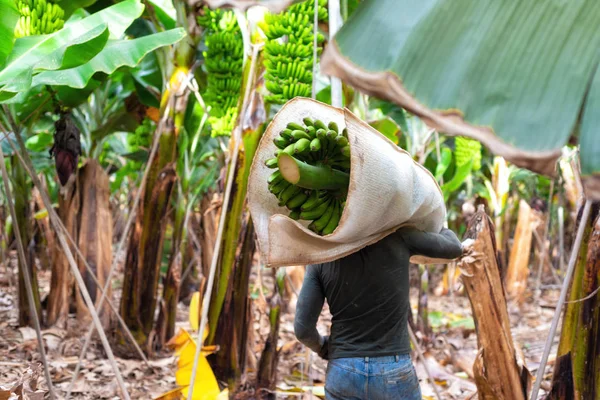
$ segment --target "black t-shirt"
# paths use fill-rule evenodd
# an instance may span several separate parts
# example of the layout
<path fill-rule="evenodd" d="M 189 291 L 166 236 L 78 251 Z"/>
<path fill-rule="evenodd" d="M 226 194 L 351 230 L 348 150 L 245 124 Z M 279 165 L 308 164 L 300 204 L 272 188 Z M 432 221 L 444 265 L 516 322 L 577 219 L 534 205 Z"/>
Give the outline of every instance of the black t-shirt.
<path fill-rule="evenodd" d="M 409 260 L 412 255 L 423 255 L 435 258 L 455 258 L 461 255 L 462 246 L 453 232 L 445 229 L 439 234 L 427 233 L 411 228 L 403 228 L 376 243 L 346 257 L 332 262 L 308 266 L 296 310 L 295 331 L 298 339 L 314 351 L 329 358 L 370 357 L 405 354 L 411 352 L 407 328 L 407 318 L 409 303 Z M 326 298 L 332 315 L 331 333 L 328 340 L 317 333 L 316 323 Z"/>

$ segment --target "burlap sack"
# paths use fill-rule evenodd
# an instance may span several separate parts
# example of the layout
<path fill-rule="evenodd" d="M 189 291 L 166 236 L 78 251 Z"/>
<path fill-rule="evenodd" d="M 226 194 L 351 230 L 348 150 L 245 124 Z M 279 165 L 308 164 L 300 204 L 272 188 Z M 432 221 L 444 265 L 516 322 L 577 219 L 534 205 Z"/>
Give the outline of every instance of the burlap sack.
<path fill-rule="evenodd" d="M 331 261 L 353 253 L 385 237 L 404 225 L 411 225 L 426 231 L 437 232 L 441 230 L 446 214 L 443 196 L 435 179 L 424 167 L 414 161 L 410 155 L 346 109 L 339 109 L 308 98 L 295 98 L 283 106 L 269 125 L 261 140 L 250 171 L 248 197 L 250 210 L 258 240 L 258 244 L 263 263 L 271 267 L 311 264 Z M 345 208 L 338 227 L 333 233 L 327 236 L 320 236 L 306 228 L 309 222 L 293 220 L 287 216 L 289 212 L 285 207 L 279 207 L 277 199 L 268 191 L 267 178 L 274 171 L 265 166 L 265 160 L 273 157 L 276 150 L 273 140 L 290 121 L 300 123 L 304 117 L 323 120 L 326 124 L 334 120 L 340 129 L 348 127 L 348 137 L 351 148 L 351 169 L 349 190 Z M 428 262 L 421 257 L 421 262 Z"/>

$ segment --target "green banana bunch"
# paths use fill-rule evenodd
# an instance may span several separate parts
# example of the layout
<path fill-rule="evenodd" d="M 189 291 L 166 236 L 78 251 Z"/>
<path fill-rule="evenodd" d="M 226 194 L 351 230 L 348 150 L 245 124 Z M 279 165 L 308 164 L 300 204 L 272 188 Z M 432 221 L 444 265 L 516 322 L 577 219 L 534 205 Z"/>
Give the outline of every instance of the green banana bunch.
<path fill-rule="evenodd" d="M 298 96 L 310 97 L 312 90 L 313 38 L 313 29 L 315 0 L 308 0 L 301 3 L 294 4 L 281 14 L 267 14 L 263 22 L 259 25 L 267 38 L 264 50 L 266 71 L 265 80 L 265 87 L 272 93 L 264 98 L 268 103 L 283 104 L 292 98 Z M 326 6 L 327 0 L 318 0 L 318 21 L 326 21 L 328 16 Z M 317 38 L 317 53 L 320 54 L 324 37 L 318 33 Z"/>
<path fill-rule="evenodd" d="M 272 158 L 266 160 L 265 165 L 275 171 L 267 178 L 268 189 L 278 200 L 278 205 L 287 207 L 290 211 L 289 217 L 296 220 L 301 219 L 311 221 L 308 228 L 321 235 L 331 234 L 337 227 L 343 213 L 348 189 L 350 166 L 350 151 L 347 130 L 340 131 L 336 123 L 332 122 L 326 125 L 323 121 L 304 118 L 301 124 L 293 122 L 288 123 L 285 129 L 273 140 L 277 150 Z"/>
<path fill-rule="evenodd" d="M 136 129 L 133 134 L 128 134 L 127 141 L 129 145 L 134 148 L 142 148 L 149 149 L 151 144 L 152 138 L 156 125 L 150 117 L 146 117 L 142 122 Z"/>
<path fill-rule="evenodd" d="M 244 48 L 243 50 L 243 38 L 233 11 L 214 10 L 204 7 L 201 15 L 197 18 L 198 24 L 205 29 L 205 43 L 207 50 L 203 52 L 206 70 L 208 74 L 206 90 L 203 94 L 204 100 L 211 108 L 208 120 L 211 126 L 213 137 L 230 135 L 235 126 L 238 114 L 238 104 L 240 96 L 242 83 Z"/>
<path fill-rule="evenodd" d="M 34 35 L 49 34 L 59 30 L 64 26 L 64 11 L 61 7 L 46 0 L 16 0 L 15 3 L 20 15 L 14 33 L 16 38 Z"/>
<path fill-rule="evenodd" d="M 467 163 L 471 160 L 473 160 L 472 168 L 475 172 L 481 168 L 482 150 L 481 143 L 476 140 L 460 136 L 455 137 L 455 155 L 456 165 L 459 167 Z"/>

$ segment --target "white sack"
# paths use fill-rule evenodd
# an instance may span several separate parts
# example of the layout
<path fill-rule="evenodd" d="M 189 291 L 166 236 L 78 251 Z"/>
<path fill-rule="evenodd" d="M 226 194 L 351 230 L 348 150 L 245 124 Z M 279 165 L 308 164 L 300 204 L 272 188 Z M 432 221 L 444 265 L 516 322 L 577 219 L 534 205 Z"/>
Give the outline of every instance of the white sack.
<path fill-rule="evenodd" d="M 297 97 L 285 104 L 267 128 L 261 140 L 250 171 L 248 195 L 249 207 L 257 235 L 262 261 L 266 266 L 274 267 L 320 263 L 335 260 L 355 252 L 385 237 L 406 224 L 425 231 L 438 232 L 442 229 L 446 214 L 442 192 L 434 177 L 422 166 L 414 161 L 409 154 L 346 109 L 339 109 L 311 99 Z M 273 157 L 276 150 L 273 140 L 290 122 L 301 123 L 304 117 L 321 120 L 326 124 L 332 121 L 336 122 L 340 130 L 347 126 L 351 153 L 350 185 L 346 204 L 338 227 L 331 235 L 321 236 L 307 229 L 308 221 L 295 221 L 288 217 L 289 209 L 278 206 L 278 199 L 268 191 L 267 179 L 274 170 L 265 167 L 265 160 Z M 421 256 L 419 262 L 428 262 Z"/>

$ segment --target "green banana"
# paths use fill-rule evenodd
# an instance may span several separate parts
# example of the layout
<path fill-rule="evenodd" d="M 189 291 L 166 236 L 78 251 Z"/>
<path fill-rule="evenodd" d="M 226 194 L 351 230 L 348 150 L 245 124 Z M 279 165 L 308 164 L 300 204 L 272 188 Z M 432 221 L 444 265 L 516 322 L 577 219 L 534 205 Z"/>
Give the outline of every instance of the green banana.
<path fill-rule="evenodd" d="M 278 196 L 279 200 L 279 205 L 282 206 L 286 205 L 287 202 L 293 197 L 297 194 L 301 192 L 301 188 L 295 185 L 290 184 L 287 188 L 282 191 Z"/>
<path fill-rule="evenodd" d="M 289 143 L 286 139 L 280 136 L 274 138 L 273 143 L 280 149 L 285 149 Z"/>
<path fill-rule="evenodd" d="M 329 200 L 330 196 L 327 192 L 323 192 L 318 194 L 316 198 L 309 198 L 301 207 L 301 211 L 311 211 L 315 209 L 321 205 L 323 203 Z M 316 192 L 318 191 L 313 191 Z"/>
<path fill-rule="evenodd" d="M 322 129 L 326 130 L 328 129 L 327 125 L 326 125 L 320 120 L 315 120 L 314 125 L 317 129 Z"/>
<path fill-rule="evenodd" d="M 314 124 L 313 120 L 310 118 L 306 117 L 303 119 L 303 123 L 308 127 L 313 126 Z"/>
<path fill-rule="evenodd" d="M 269 188 L 271 192 L 272 193 L 277 196 L 282 192 L 291 186 L 293 186 L 288 182 L 284 180 L 283 180 L 278 183 L 271 186 Z"/>
<path fill-rule="evenodd" d="M 312 190 L 310 194 L 306 201 L 301 205 L 301 210 L 305 211 L 308 204 L 310 206 L 315 205 L 319 198 L 319 191 L 315 190 Z"/>
<path fill-rule="evenodd" d="M 320 150 L 321 148 L 321 142 L 319 138 L 314 138 L 310 143 L 310 151 L 312 152 L 316 152 Z"/>
<path fill-rule="evenodd" d="M 277 158 L 270 158 L 272 159 L 268 159 L 265 161 L 265 165 L 269 168 L 277 168 Z"/>
<path fill-rule="evenodd" d="M 341 148 L 341 152 L 344 156 L 349 157 L 350 157 L 350 147 L 351 146 L 347 145 Z"/>
<path fill-rule="evenodd" d="M 317 137 L 318 138 L 319 138 L 323 145 L 327 140 L 327 134 L 326 136 L 327 131 L 324 129 L 320 129 L 316 131 Z"/>
<path fill-rule="evenodd" d="M 287 140 L 291 140 L 292 138 L 292 134 L 291 136 L 292 130 L 288 129 L 285 129 L 280 132 L 280 136 L 286 139 Z"/>
<path fill-rule="evenodd" d="M 339 133 L 338 125 L 333 121 L 331 121 L 328 125 L 329 130 L 332 130 Z"/>
<path fill-rule="evenodd" d="M 300 215 L 300 218 L 306 220 L 315 220 L 321 217 L 326 211 L 328 207 L 331 203 L 331 199 L 329 197 L 327 200 L 312 210 L 302 211 Z"/>
<path fill-rule="evenodd" d="M 280 171 L 278 170 L 277 170 L 270 175 L 267 181 L 269 185 L 270 184 L 275 184 L 281 181 L 283 178 Z"/>
<path fill-rule="evenodd" d="M 285 203 L 287 207 L 291 210 L 301 206 L 306 200 L 307 200 L 308 196 L 304 191 L 300 191 L 302 192 L 296 194 L 295 196 L 290 199 Z"/>
<path fill-rule="evenodd" d="M 332 214 L 330 219 L 327 224 L 322 230 L 321 233 L 323 236 L 331 234 L 337 227 L 341 218 L 341 206 L 339 202 L 340 201 L 336 201 L 335 207 Z M 317 225 L 317 222 L 315 222 L 315 225 Z"/>
<path fill-rule="evenodd" d="M 303 131 L 305 128 L 297 123 L 291 122 L 287 124 L 287 129 L 288 129 L 292 131 L 298 130 Z"/>
<path fill-rule="evenodd" d="M 348 139 L 341 135 L 340 135 L 335 138 L 335 139 L 337 143 L 338 147 L 344 147 L 348 145 Z"/>
<path fill-rule="evenodd" d="M 308 150 L 310 146 L 311 142 L 309 139 L 303 138 L 297 141 L 294 145 L 294 153 L 302 153 Z"/>
<path fill-rule="evenodd" d="M 299 220 L 300 218 L 300 211 L 296 210 L 292 210 L 289 215 L 290 218 L 294 220 Z"/>
<path fill-rule="evenodd" d="M 303 138 L 308 139 L 310 140 L 311 138 L 308 133 L 307 133 L 303 130 L 296 130 L 292 131 L 292 136 L 295 140 L 299 140 Z"/>
<path fill-rule="evenodd" d="M 337 145 L 336 138 L 338 136 L 336 132 L 332 130 L 328 130 L 326 135 L 327 135 L 328 144 L 327 153 L 330 157 L 331 156 L 335 154 Z"/>
<path fill-rule="evenodd" d="M 287 154 L 292 155 L 295 153 L 295 143 L 293 143 L 289 145 L 284 149 L 283 148 L 282 152 Z"/>
<path fill-rule="evenodd" d="M 327 225 L 331 218 L 336 207 L 336 203 L 339 201 L 335 200 L 330 202 L 326 210 L 320 218 L 319 218 L 314 221 L 315 227 L 319 233 L 320 232 L 327 226 Z"/>

